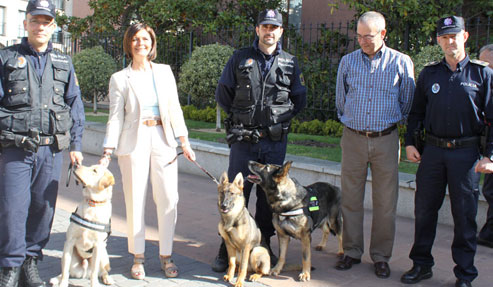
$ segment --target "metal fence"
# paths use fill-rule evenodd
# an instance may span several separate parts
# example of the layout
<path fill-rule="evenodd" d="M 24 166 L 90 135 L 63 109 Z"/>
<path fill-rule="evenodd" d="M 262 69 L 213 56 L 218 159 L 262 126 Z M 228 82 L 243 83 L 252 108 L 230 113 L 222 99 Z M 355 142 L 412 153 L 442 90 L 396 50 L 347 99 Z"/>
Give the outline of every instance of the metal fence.
<path fill-rule="evenodd" d="M 285 28 L 282 41 L 283 49 L 297 56 L 305 81 L 308 91 L 307 98 L 307 106 L 299 118 L 304 119 L 332 119 L 336 118 L 335 99 L 335 85 L 338 65 L 342 56 L 358 48 L 354 26 L 349 23 L 334 24 L 314 24 L 306 25 L 296 28 Z M 190 56 L 195 47 L 215 43 L 226 44 L 236 48 L 248 46 L 253 43 L 255 35 L 254 28 L 225 29 L 211 33 L 206 33 L 198 29 L 173 33 L 162 33 L 157 35 L 157 62 L 166 63 L 171 66 L 178 81 L 180 76 L 179 68 Z M 75 39 L 64 37 L 56 37 L 55 46 L 63 52 L 72 55 L 83 49 L 97 45 L 101 45 L 118 63 L 118 67 L 123 68 L 128 64 L 123 53 L 121 33 L 111 35 L 96 35 Z M 492 41 L 493 36 L 490 18 L 484 19 L 477 18 L 467 22 L 467 29 L 471 35 L 468 44 L 471 52 L 477 52 L 480 47 Z M 395 42 L 387 41 L 387 46 L 413 54 L 420 46 L 414 40 L 407 38 L 397 37 Z M 183 104 L 190 103 L 190 97 L 179 95 Z M 203 103 L 191 103 L 199 107 Z M 434 37 L 430 37 L 430 44 Z"/>

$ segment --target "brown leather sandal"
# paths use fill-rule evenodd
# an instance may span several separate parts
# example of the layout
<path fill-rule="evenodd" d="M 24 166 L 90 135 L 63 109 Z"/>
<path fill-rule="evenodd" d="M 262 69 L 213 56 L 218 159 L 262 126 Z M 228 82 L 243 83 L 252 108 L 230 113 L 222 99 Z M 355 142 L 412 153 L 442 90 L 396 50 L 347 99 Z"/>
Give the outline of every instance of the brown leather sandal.
<path fill-rule="evenodd" d="M 131 270 L 131 274 L 132 278 L 139 280 L 143 280 L 145 277 L 145 271 L 144 266 L 145 258 L 143 257 L 134 257 L 134 263 L 132 266 Z"/>
<path fill-rule="evenodd" d="M 160 256 L 161 268 L 164 272 L 166 277 L 169 278 L 174 278 L 178 276 L 179 275 L 179 271 L 178 268 L 171 258 L 170 256 L 166 257 Z"/>

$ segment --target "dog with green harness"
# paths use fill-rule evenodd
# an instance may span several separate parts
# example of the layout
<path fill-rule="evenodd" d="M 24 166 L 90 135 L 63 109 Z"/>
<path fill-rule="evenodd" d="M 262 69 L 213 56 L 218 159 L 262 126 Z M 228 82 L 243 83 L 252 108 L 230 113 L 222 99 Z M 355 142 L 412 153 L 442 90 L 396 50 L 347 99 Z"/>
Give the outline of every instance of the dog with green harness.
<path fill-rule="evenodd" d="M 249 181 L 258 185 L 264 190 L 268 202 L 273 212 L 273 223 L 279 239 L 280 255 L 278 262 L 271 270 L 271 275 L 279 275 L 285 264 L 287 248 L 291 236 L 300 240 L 302 244 L 302 271 L 299 275 L 299 281 L 307 281 L 311 279 L 311 232 L 320 227 L 323 231 L 322 241 L 317 245 L 316 250 L 322 250 L 325 246 L 328 239 L 329 233 L 336 235 L 339 241 L 338 256 L 343 256 L 342 237 L 342 214 L 340 209 L 341 193 L 340 188 L 325 182 L 317 182 L 304 187 L 288 175 L 292 162 L 288 161 L 284 165 L 262 164 L 251 160 L 248 165 L 249 169 L 252 174 L 247 177 Z"/>

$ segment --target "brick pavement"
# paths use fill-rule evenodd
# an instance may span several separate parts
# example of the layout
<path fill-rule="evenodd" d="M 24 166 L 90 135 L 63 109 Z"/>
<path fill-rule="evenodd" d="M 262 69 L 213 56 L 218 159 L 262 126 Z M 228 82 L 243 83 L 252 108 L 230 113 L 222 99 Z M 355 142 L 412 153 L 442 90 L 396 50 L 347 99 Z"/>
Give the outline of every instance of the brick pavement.
<path fill-rule="evenodd" d="M 116 183 L 113 194 L 113 216 L 112 220 L 113 232 L 107 243 L 112 269 L 110 273 L 116 281 L 116 287 L 137 286 L 233 286 L 222 281 L 222 273 L 212 272 L 209 264 L 215 256 L 219 242 L 217 227 L 219 216 L 216 205 L 217 195 L 214 184 L 208 177 L 179 173 L 180 197 L 173 258 L 180 269 L 180 278 L 167 279 L 160 269 L 157 244 L 155 240 L 155 209 L 152 199 L 151 193 L 148 194 L 146 220 L 149 238 L 146 243 L 146 281 L 132 280 L 129 271 L 133 258 L 128 254 L 124 223 L 123 197 L 116 159 L 110 166 L 116 178 Z M 390 262 L 392 273 L 390 279 L 379 279 L 373 273 L 373 266 L 368 254 L 369 238 L 371 226 L 371 211 L 366 211 L 365 216 L 365 253 L 362 258 L 362 263 L 347 271 L 338 271 L 333 268 L 336 262 L 337 241 L 334 237 L 330 238 L 326 248 L 323 252 L 312 251 L 312 265 L 316 268 L 312 273 L 312 280 L 308 282 L 297 282 L 297 271 L 284 272 L 278 277 L 262 277 L 258 283 L 246 282 L 245 286 L 302 287 L 327 287 L 338 286 L 361 287 L 403 286 L 424 287 L 433 286 L 454 287 L 455 279 L 452 271 L 453 265 L 450 248 L 453 237 L 453 230 L 451 226 L 439 225 L 433 251 L 436 263 L 433 278 L 414 285 L 400 284 L 399 277 L 412 266 L 408 254 L 412 244 L 414 231 L 413 219 L 397 217 L 396 236 L 393 256 Z M 61 187 L 50 241 L 44 251 L 45 259 L 40 265 L 41 277 L 46 280 L 60 273 L 60 262 L 69 216 L 80 195 L 80 187 L 72 183 L 68 190 L 65 186 L 65 176 L 62 172 Z M 476 287 L 493 287 L 493 250 L 479 245 L 475 262 L 480 275 L 472 284 Z M 301 243 L 296 240 L 291 240 L 288 251 L 287 264 L 301 264 Z M 71 286 L 89 286 L 89 280 L 71 279 Z M 87 166 L 96 162 L 98 158 L 86 153 L 84 162 Z M 321 237 L 321 231 L 314 231 L 313 236 L 313 244 L 317 244 Z M 273 249 L 277 251 L 277 240 L 273 239 Z M 69 158 L 65 156 L 65 169 Z"/>

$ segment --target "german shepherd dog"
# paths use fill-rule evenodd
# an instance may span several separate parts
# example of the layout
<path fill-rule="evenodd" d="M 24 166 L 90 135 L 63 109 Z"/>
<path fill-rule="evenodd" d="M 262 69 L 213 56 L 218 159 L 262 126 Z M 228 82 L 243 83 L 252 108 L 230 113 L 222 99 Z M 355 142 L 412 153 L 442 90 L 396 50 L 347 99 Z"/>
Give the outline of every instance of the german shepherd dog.
<path fill-rule="evenodd" d="M 245 206 L 245 199 L 243 193 L 243 185 L 244 181 L 242 173 L 238 173 L 233 182 L 231 184 L 225 171 L 220 178 L 218 189 L 218 207 L 221 217 L 218 227 L 219 232 L 225 242 L 228 254 L 229 262 L 229 266 L 227 272 L 223 278 L 226 282 L 231 282 L 234 276 L 237 257 L 239 262 L 239 268 L 238 277 L 234 286 L 238 287 L 242 287 L 247 274 L 247 269 L 256 272 L 250 276 L 250 281 L 256 281 L 263 275 L 268 275 L 270 268 L 270 256 L 266 248 L 260 246 L 261 238 L 261 233 L 255 222 L 254 218 L 250 215 L 248 210 Z"/>
<path fill-rule="evenodd" d="M 251 160 L 248 165 L 249 169 L 253 174 L 247 177 L 249 181 L 258 185 L 264 190 L 268 202 L 273 212 L 273 224 L 277 232 L 279 241 L 280 255 L 277 265 L 271 271 L 271 275 L 279 275 L 285 263 L 288 244 L 291 237 L 301 240 L 302 246 L 302 271 L 299 275 L 299 281 L 307 281 L 311 279 L 311 232 L 319 226 L 323 231 L 323 239 L 315 249 L 322 250 L 326 243 L 330 232 L 336 235 L 339 241 L 338 256 L 342 256 L 343 252 L 342 241 L 342 214 L 340 210 L 341 193 L 339 188 L 328 183 L 322 182 L 317 182 L 305 187 L 300 184 L 294 179 L 290 178 L 288 174 L 292 161 L 288 161 L 282 166 L 270 164 L 262 164 Z"/>

